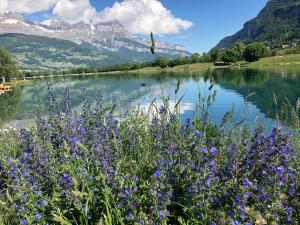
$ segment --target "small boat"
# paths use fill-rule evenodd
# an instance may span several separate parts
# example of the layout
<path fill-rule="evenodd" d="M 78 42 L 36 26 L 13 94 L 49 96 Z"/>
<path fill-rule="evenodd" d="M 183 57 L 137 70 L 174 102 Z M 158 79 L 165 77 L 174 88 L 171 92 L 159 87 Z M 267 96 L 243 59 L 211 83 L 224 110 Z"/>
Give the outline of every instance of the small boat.
<path fill-rule="evenodd" d="M 146 86 L 146 83 L 142 83 L 141 86 Z"/>

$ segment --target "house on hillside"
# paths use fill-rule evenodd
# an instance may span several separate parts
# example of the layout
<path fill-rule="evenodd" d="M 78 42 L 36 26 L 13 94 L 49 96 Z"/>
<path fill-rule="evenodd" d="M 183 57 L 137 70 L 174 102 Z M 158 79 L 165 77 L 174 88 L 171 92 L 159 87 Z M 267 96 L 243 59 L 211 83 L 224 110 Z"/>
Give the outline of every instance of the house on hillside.
<path fill-rule="evenodd" d="M 287 44 L 283 44 L 282 47 L 282 49 L 287 49 L 291 48 L 291 45 Z"/>

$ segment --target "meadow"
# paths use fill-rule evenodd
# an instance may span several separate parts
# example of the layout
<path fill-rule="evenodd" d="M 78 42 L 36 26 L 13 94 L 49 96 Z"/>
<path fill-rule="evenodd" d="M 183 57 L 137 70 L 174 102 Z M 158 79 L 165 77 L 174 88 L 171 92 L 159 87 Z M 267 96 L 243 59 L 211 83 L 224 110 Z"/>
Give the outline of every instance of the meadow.
<path fill-rule="evenodd" d="M 211 125 L 208 110 L 203 110 L 202 116 L 181 121 L 179 115 L 180 99 L 174 108 L 170 107 L 165 97 L 163 106 L 156 107 L 154 101 L 149 112 L 135 110 L 120 118 L 114 115 L 114 108 L 104 106 L 101 92 L 97 95 L 96 104 L 83 92 L 84 99 L 81 113 L 72 110 L 70 91 L 66 89 L 63 103 L 58 103 L 49 83 L 48 105 L 49 117 L 45 118 L 38 114 L 36 118 L 36 126 L 16 132 L 5 132 L 0 134 L 0 224 L 6 225 L 57 224 L 65 225 L 78 224 L 92 225 L 133 224 L 179 224 L 183 225 L 194 224 L 247 224 L 298 224 L 300 217 L 299 134 L 296 129 L 290 130 L 276 124 L 270 133 L 259 126 L 254 132 L 245 126 L 227 127 L 231 113 L 226 114 L 222 123 L 217 125 Z M 210 107 L 216 95 L 211 93 L 206 100 L 205 106 Z"/>
<path fill-rule="evenodd" d="M 259 61 L 255 62 L 249 64 L 249 67 L 255 67 L 272 66 L 281 66 L 285 67 L 294 66 L 299 66 L 300 64 L 300 54 L 289 54 L 287 55 L 277 56 L 260 59 Z"/>

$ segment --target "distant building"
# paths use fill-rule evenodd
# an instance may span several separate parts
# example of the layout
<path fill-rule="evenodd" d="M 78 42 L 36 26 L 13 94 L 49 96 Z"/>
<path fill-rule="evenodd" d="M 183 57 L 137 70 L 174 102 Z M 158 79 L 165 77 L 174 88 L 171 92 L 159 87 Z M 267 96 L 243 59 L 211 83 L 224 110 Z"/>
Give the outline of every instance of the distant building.
<path fill-rule="evenodd" d="M 288 49 L 292 47 L 288 44 L 284 44 L 283 46 L 282 44 L 282 49 Z"/>

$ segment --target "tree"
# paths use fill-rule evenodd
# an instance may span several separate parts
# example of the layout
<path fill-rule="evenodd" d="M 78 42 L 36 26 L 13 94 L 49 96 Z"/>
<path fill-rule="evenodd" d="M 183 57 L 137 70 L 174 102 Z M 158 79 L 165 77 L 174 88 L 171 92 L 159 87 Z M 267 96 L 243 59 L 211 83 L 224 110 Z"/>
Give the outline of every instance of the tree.
<path fill-rule="evenodd" d="M 199 63 L 200 61 L 200 54 L 199 53 L 195 53 L 193 54 L 192 54 L 191 58 L 191 62 L 194 63 Z"/>
<path fill-rule="evenodd" d="M 170 61 L 169 65 L 171 66 L 169 67 L 173 67 L 175 66 L 188 64 L 188 61 L 186 57 L 179 57 L 174 60 Z"/>
<path fill-rule="evenodd" d="M 222 57 L 221 57 L 223 62 L 228 63 L 234 63 L 238 61 L 240 56 L 238 51 L 237 51 L 234 49 L 230 49 L 226 50 L 226 51 L 222 53 Z"/>
<path fill-rule="evenodd" d="M 158 66 L 162 68 L 166 68 L 168 65 L 168 59 L 164 57 L 158 56 L 160 57 L 156 57 L 155 62 L 155 66 Z"/>
<path fill-rule="evenodd" d="M 204 52 L 201 58 L 201 61 L 205 63 L 207 62 L 211 62 L 212 60 L 211 55 L 208 53 L 206 53 Z"/>
<path fill-rule="evenodd" d="M 83 67 L 80 67 L 76 69 L 76 74 L 81 74 L 85 73 L 85 71 Z"/>
<path fill-rule="evenodd" d="M 266 45 L 262 43 L 254 43 L 246 46 L 244 54 L 244 57 L 247 62 L 253 62 L 257 61 L 262 58 L 267 57 L 270 55 L 270 51 Z"/>
<path fill-rule="evenodd" d="M 20 76 L 20 72 L 16 64 L 13 60 L 9 53 L 3 48 L 0 45 L 0 78 L 1 80 L 3 76 L 4 77 L 6 81 L 9 81 L 13 78 L 19 78 Z"/>
<path fill-rule="evenodd" d="M 210 54 L 211 58 L 212 61 L 215 62 L 219 61 L 221 59 L 222 51 L 220 49 L 216 48 L 212 50 Z"/>
<path fill-rule="evenodd" d="M 245 44 L 241 42 L 242 43 L 238 43 L 232 48 L 238 52 L 239 56 L 238 60 L 242 60 L 244 55 L 244 53 L 246 46 Z"/>

